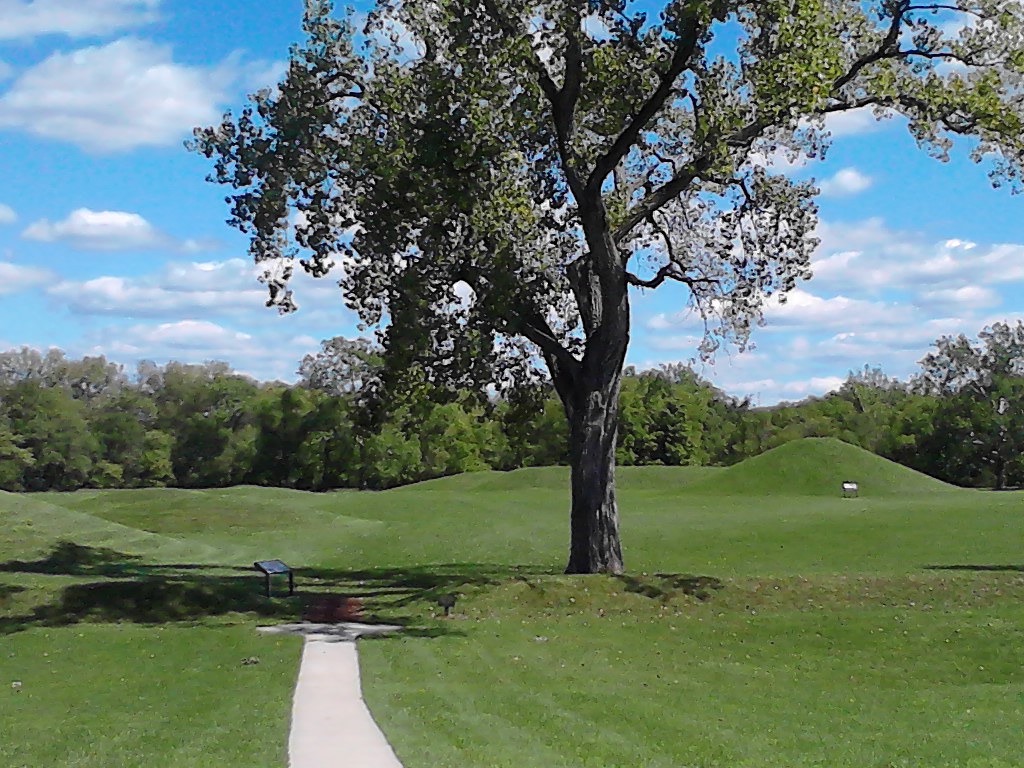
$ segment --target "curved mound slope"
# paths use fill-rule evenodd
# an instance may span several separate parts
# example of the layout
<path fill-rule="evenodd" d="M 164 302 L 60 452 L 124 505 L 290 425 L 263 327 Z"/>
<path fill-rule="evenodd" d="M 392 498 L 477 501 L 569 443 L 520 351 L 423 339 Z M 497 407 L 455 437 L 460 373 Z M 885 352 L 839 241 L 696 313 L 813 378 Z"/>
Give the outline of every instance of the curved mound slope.
<path fill-rule="evenodd" d="M 485 470 L 466 473 L 427 480 L 392 489 L 386 493 L 416 493 L 422 491 L 456 492 L 501 491 L 517 491 L 537 488 L 551 490 L 557 490 L 568 488 L 569 478 L 569 468 L 564 466 L 550 466 L 525 468 L 508 471 Z"/>
<path fill-rule="evenodd" d="M 80 545 L 109 548 L 135 554 L 144 554 L 171 560 L 215 554 L 212 548 L 190 544 L 165 536 L 124 525 L 44 501 L 41 495 L 0 492 L 0 560 L 35 556 L 51 548 L 60 541 L 72 541 Z"/>
<path fill-rule="evenodd" d="M 509 471 L 481 471 L 424 481 L 399 488 L 393 491 L 417 492 L 422 491 L 467 492 L 519 492 L 537 489 L 562 493 L 569 493 L 570 469 L 566 466 L 526 467 Z M 630 491 L 647 491 L 657 493 L 675 493 L 683 486 L 687 486 L 724 471 L 716 467 L 669 466 L 621 466 L 616 468 L 618 488 Z"/>
<path fill-rule="evenodd" d="M 123 489 L 105 491 L 83 490 L 72 493 L 46 494 L 46 500 L 71 510 L 144 531 L 169 536 L 182 536 L 219 534 L 246 536 L 255 532 L 286 531 L 318 525 L 347 526 L 352 528 L 376 526 L 375 522 L 344 516 L 349 498 L 347 494 L 318 494 L 290 489 L 236 486 L 228 488 L 198 489 L 163 488 Z"/>
<path fill-rule="evenodd" d="M 805 438 L 788 443 L 726 469 L 709 479 L 692 485 L 691 491 L 737 495 L 802 495 L 840 497 L 842 481 L 858 482 L 860 496 L 891 496 L 960 490 L 955 487 L 879 456 L 863 449 L 833 438 Z"/>

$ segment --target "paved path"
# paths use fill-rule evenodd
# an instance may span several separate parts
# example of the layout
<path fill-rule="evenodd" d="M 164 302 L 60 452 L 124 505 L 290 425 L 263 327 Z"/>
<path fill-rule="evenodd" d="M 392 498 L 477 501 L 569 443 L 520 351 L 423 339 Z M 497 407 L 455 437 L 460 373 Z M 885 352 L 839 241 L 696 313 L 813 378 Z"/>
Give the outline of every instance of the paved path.
<path fill-rule="evenodd" d="M 267 628 L 266 631 L 291 632 L 306 636 L 298 679 L 294 695 L 289 750 L 289 768 L 403 768 L 373 719 L 362 698 L 355 638 L 363 634 L 377 634 L 383 629 L 392 632 L 395 628 L 368 628 L 362 625 L 349 624 L 318 628 L 314 625 Z"/>

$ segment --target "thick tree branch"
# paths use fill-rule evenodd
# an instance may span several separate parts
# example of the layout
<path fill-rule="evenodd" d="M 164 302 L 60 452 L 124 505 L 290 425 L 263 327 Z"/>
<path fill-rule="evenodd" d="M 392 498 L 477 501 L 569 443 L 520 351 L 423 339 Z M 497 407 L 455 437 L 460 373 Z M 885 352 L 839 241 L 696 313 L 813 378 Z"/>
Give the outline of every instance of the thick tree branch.
<path fill-rule="evenodd" d="M 540 349 L 551 368 L 553 363 L 558 366 L 561 373 L 569 377 L 574 381 L 578 375 L 580 367 L 579 361 L 557 340 L 548 323 L 539 313 L 526 311 L 518 313 L 517 318 L 510 322 L 510 329 L 519 333 Z"/>
<path fill-rule="evenodd" d="M 522 335 L 539 348 L 549 362 L 556 361 L 566 373 L 575 376 L 579 363 L 572 355 L 558 340 L 555 334 L 541 312 L 526 302 L 516 301 L 511 308 L 512 316 L 507 320 L 508 330 Z M 464 265 L 457 276 L 477 292 L 483 291 L 484 275 L 481 269 Z M 494 245 L 488 244 L 492 250 Z"/>
<path fill-rule="evenodd" d="M 850 82 L 858 75 L 860 71 L 870 64 L 892 55 L 897 49 L 901 27 L 909 6 L 908 0 L 900 0 L 894 11 L 892 20 L 886 35 L 876 50 L 856 60 L 848 71 L 834 81 L 832 87 L 833 92 L 837 91 Z"/>
<path fill-rule="evenodd" d="M 698 156 L 685 167 L 676 171 L 671 179 L 654 190 L 630 210 L 613 234 L 614 243 L 622 243 L 636 227 L 682 193 L 712 166 L 712 156 L 708 150 Z M 929 54 L 923 50 L 899 50 L 899 39 L 902 26 L 908 12 L 921 9 L 910 5 L 909 0 L 901 0 L 894 10 L 892 20 L 885 36 L 876 50 L 859 58 L 850 66 L 849 70 L 834 81 L 831 89 L 833 93 L 837 93 L 854 79 L 867 66 L 882 59 L 926 55 L 932 58 L 951 58 L 946 54 Z M 724 141 L 727 146 L 737 148 L 747 146 L 769 126 L 765 121 L 755 121 L 737 131 Z M 887 106 L 885 99 L 863 98 L 852 102 L 845 101 L 835 102 L 820 110 L 816 114 L 828 114 L 873 105 Z M 942 120 L 950 130 L 965 132 L 970 130 L 971 126 L 954 126 L 946 119 Z M 911 97 L 901 96 L 897 101 L 905 106 L 924 108 L 921 103 L 910 105 Z"/>
<path fill-rule="evenodd" d="M 613 240 L 617 243 L 623 242 L 637 225 L 647 219 L 680 194 L 712 167 L 714 158 L 711 150 L 718 146 L 710 141 L 711 146 L 707 151 L 678 172 L 668 181 L 659 187 L 632 208 L 613 234 Z M 722 142 L 727 146 L 733 148 L 748 146 L 771 124 L 766 121 L 760 120 L 749 124 L 734 133 Z"/>
<path fill-rule="evenodd" d="M 579 95 L 582 78 L 582 55 L 579 47 L 578 26 L 567 38 L 566 61 L 566 79 L 561 90 L 556 85 L 546 67 L 534 51 L 525 30 L 506 16 L 497 5 L 496 0 L 483 0 L 484 8 L 503 32 L 511 38 L 525 40 L 530 50 L 527 63 L 537 76 L 538 84 L 551 106 L 559 156 L 570 189 L 579 200 L 584 193 L 584 184 L 575 164 L 575 157 L 572 147 L 575 108 Z M 574 15 L 579 19 L 578 0 L 576 0 Z"/>
<path fill-rule="evenodd" d="M 683 169 L 675 174 L 671 179 L 646 196 L 641 202 L 634 206 L 613 233 L 612 238 L 618 245 L 626 239 L 635 227 L 684 191 L 705 170 L 710 167 L 710 155 L 705 155 L 702 159 L 688 165 Z"/>
<path fill-rule="evenodd" d="M 558 92 L 559 109 L 564 122 L 558 129 L 566 134 L 567 139 L 571 141 L 574 131 L 574 116 L 582 88 L 584 59 L 580 37 L 582 22 L 580 0 L 574 0 L 568 13 L 568 20 L 566 32 L 566 50 L 564 58 L 564 75 L 563 88 Z"/>
<path fill-rule="evenodd" d="M 677 39 L 672 58 L 666 70 L 660 75 L 658 85 L 610 148 L 597 161 L 587 183 L 589 188 L 599 190 L 604 180 L 628 153 L 635 144 L 640 134 L 663 107 L 672 94 L 678 77 L 685 71 L 698 43 L 703 30 L 699 24 L 697 14 L 691 10 L 686 19 L 683 30 Z"/>

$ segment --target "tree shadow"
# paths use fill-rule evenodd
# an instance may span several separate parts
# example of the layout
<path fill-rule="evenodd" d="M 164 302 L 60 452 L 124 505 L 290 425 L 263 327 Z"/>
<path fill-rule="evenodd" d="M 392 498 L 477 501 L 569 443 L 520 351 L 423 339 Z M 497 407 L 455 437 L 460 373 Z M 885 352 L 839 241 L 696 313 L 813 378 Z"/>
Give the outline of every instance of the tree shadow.
<path fill-rule="evenodd" d="M 0 607 L 3 607 L 10 597 L 21 592 L 25 592 L 25 588 L 17 585 L 8 585 L 0 584 Z"/>
<path fill-rule="evenodd" d="M 251 569 L 234 566 L 195 564 L 145 564 L 141 556 L 124 553 L 109 548 L 84 546 L 70 541 L 59 541 L 45 556 L 33 561 L 11 560 L 0 564 L 0 572 L 29 573 L 44 575 L 80 576 L 86 577 L 93 576 L 120 578 L 151 575 L 158 571 L 224 571 L 251 572 Z"/>
<path fill-rule="evenodd" d="M 69 541 L 59 541 L 46 556 L 33 561 L 13 560 L 0 564 L 0 571 L 49 575 L 98 576 L 108 576 L 115 577 L 124 574 L 131 574 L 133 562 L 142 559 L 137 556 L 121 553 L 111 549 L 85 546 Z"/>
<path fill-rule="evenodd" d="M 963 571 L 988 572 L 1024 572 L 1024 565 L 1002 564 L 956 564 L 952 565 L 930 565 L 924 566 L 925 569 L 930 570 Z"/>
<path fill-rule="evenodd" d="M 237 614 L 269 620 L 296 621 L 305 617 L 311 605 L 340 597 L 360 600 L 364 612 L 360 620 L 405 626 L 407 636 L 432 637 L 460 633 L 446 621 L 434 621 L 429 609 L 443 596 L 473 587 L 495 584 L 513 578 L 541 573 L 538 569 L 474 563 L 456 563 L 362 569 L 296 568 L 296 595 L 266 597 L 264 576 L 252 568 L 195 564 L 148 564 L 138 556 L 61 541 L 45 557 L 32 561 L 13 560 L 0 564 L 0 572 L 38 574 L 91 580 L 65 585 L 56 593 L 44 592 L 45 599 L 24 615 L 0 617 L 0 636 L 36 626 L 64 626 L 86 621 L 155 624 L 200 621 Z M 0 586 L 0 590 L 20 591 L 24 588 Z"/>
<path fill-rule="evenodd" d="M 721 580 L 715 577 L 684 574 L 672 574 L 658 573 L 648 577 L 638 577 L 634 575 L 621 575 L 616 577 L 623 585 L 624 591 L 638 594 L 653 599 L 667 600 L 681 593 L 685 595 L 694 597 L 701 601 L 709 600 L 714 591 L 723 589 L 725 585 Z"/>
<path fill-rule="evenodd" d="M 446 563 L 399 567 L 385 567 L 357 570 L 309 568 L 299 570 L 303 580 L 315 587 L 345 585 L 352 589 L 352 595 L 369 599 L 391 608 L 402 608 L 415 603 L 436 603 L 444 596 L 475 587 L 496 585 L 513 579 L 554 574 L 552 570 L 526 566 L 513 566 L 497 564 L 465 563 Z"/>

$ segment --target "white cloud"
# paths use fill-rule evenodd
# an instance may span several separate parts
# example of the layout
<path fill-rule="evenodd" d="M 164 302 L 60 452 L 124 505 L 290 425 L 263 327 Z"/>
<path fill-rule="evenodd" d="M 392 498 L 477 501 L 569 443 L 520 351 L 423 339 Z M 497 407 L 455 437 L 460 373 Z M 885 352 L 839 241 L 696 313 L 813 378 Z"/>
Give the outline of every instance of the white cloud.
<path fill-rule="evenodd" d="M 266 307 L 267 289 L 256 280 L 260 270 L 247 260 L 231 259 L 218 262 L 170 262 L 157 273 L 136 277 L 109 275 L 83 281 L 64 280 L 49 288 L 48 295 L 74 314 L 134 318 L 159 318 L 169 320 L 183 320 L 197 317 L 222 316 L 245 317 L 249 325 L 271 326 L 284 321 Z M 336 335 L 338 325 L 351 323 L 354 318 L 342 305 L 341 291 L 331 279 L 312 279 L 300 271 L 292 280 L 302 311 L 288 317 L 291 325 L 316 326 L 322 322 L 332 329 L 324 335 Z"/>
<path fill-rule="evenodd" d="M 794 381 L 788 382 L 782 387 L 785 392 L 803 397 L 810 395 L 821 395 L 839 389 L 846 379 L 832 376 L 814 377 L 805 381 Z"/>
<path fill-rule="evenodd" d="M 171 360 L 193 364 L 213 360 L 225 361 L 235 370 L 258 379 L 294 381 L 299 362 L 304 355 L 316 350 L 320 344 L 312 335 L 273 331 L 265 332 L 241 330 L 205 320 L 190 319 L 151 325 L 139 324 L 130 327 L 112 326 L 93 332 L 81 350 L 68 350 L 73 354 L 105 355 L 109 358 L 130 366 L 143 359 L 165 362 Z"/>
<path fill-rule="evenodd" d="M 848 167 L 841 170 L 831 177 L 822 181 L 818 184 L 822 195 L 839 197 L 856 195 L 866 190 L 872 186 L 873 180 L 853 167 Z"/>
<path fill-rule="evenodd" d="M 787 381 L 779 381 L 773 378 L 737 382 L 730 387 L 731 390 L 754 398 L 756 404 L 772 404 L 777 402 L 802 400 L 811 396 L 822 396 L 840 388 L 844 382 L 843 378 L 831 376 Z"/>
<path fill-rule="evenodd" d="M 32 223 L 21 235 L 27 239 L 42 242 L 66 242 L 76 247 L 91 250 L 122 250 L 159 248 L 171 244 L 171 239 L 155 228 L 139 214 L 120 211 L 94 211 L 87 208 L 74 210 L 65 220 L 54 222 L 44 219 Z"/>
<path fill-rule="evenodd" d="M 252 288 L 254 284 L 257 271 L 250 261 L 236 258 L 217 262 L 176 262 L 167 264 L 162 272 L 147 282 L 158 285 L 169 291 L 183 292 L 194 291 L 242 290 Z"/>
<path fill-rule="evenodd" d="M 53 280 L 53 275 L 47 270 L 19 265 L 0 261 L 0 295 L 10 295 L 24 290 L 42 285 Z"/>
<path fill-rule="evenodd" d="M 998 306 L 1002 300 L 998 293 L 989 288 L 976 285 L 966 285 L 958 288 L 945 288 L 925 291 L 918 296 L 915 302 L 918 306 L 947 311 L 968 311 Z"/>
<path fill-rule="evenodd" d="M 271 88 L 282 81 L 287 72 L 287 60 L 281 60 L 252 62 L 242 65 L 239 75 L 240 85 L 248 91 L 256 91 L 266 88 Z"/>
<path fill-rule="evenodd" d="M 162 273 L 141 278 L 128 278 L 117 276 L 105 276 L 81 282 L 65 281 L 53 286 L 48 292 L 50 296 L 65 303 L 72 313 L 90 315 L 110 315 L 128 317 L 161 317 L 174 318 L 235 312 L 260 311 L 266 299 L 266 291 L 256 281 L 253 267 L 242 259 L 216 263 L 176 263 L 168 265 Z"/>
<path fill-rule="evenodd" d="M 58 52 L 21 74 L 0 98 L 0 127 L 20 128 L 42 137 L 67 141 L 94 152 L 124 151 L 147 145 L 170 145 L 179 142 L 194 126 L 216 122 L 220 117 L 219 107 L 239 65 L 237 61 L 214 69 L 175 64 L 169 47 L 142 40 L 126 38 L 101 46 L 88 47 L 68 53 Z"/>
<path fill-rule="evenodd" d="M 817 329 L 843 327 L 852 323 L 876 325 L 906 320 L 909 314 L 907 308 L 895 304 L 858 299 L 840 295 L 825 298 L 797 288 L 786 294 L 784 303 L 778 298 L 772 298 L 766 306 L 765 315 L 769 328 L 782 327 L 788 330 L 794 327 L 801 327 Z"/>
<path fill-rule="evenodd" d="M 194 254 L 215 249 L 220 243 L 209 238 L 180 240 L 156 228 L 140 214 L 122 211 L 96 211 L 86 208 L 73 210 L 63 221 L 52 222 L 44 218 L 32 223 L 22 233 L 23 238 L 40 242 L 62 242 L 83 250 L 112 251 L 166 249 L 188 254 Z"/>
<path fill-rule="evenodd" d="M 17 221 L 17 216 L 14 210 L 8 205 L 0 203 L 0 225 L 4 225 L 11 224 Z"/>
<path fill-rule="evenodd" d="M 858 330 L 839 333 L 818 342 L 813 346 L 810 354 L 816 359 L 824 361 L 840 361 L 848 368 L 856 368 L 866 363 L 879 364 L 895 375 L 904 375 L 924 354 L 930 345 L 941 336 L 960 333 L 976 333 L 975 320 L 953 316 L 936 318 L 916 317 L 914 322 L 878 329 Z M 897 369 L 889 370 L 893 365 Z"/>
<path fill-rule="evenodd" d="M 1008 290 L 1004 285 L 1024 281 L 1024 245 L 983 245 L 956 238 L 933 243 L 913 232 L 891 230 L 878 218 L 864 222 L 842 225 L 823 223 L 820 231 L 824 244 L 814 260 L 816 277 L 807 285 L 789 292 L 786 303 L 771 298 L 765 307 L 766 327 L 755 329 L 752 338 L 757 350 L 754 354 L 722 355 L 707 370 L 708 378 L 726 391 L 737 396 L 754 395 L 760 405 L 823 394 L 841 383 L 838 376 L 867 364 L 880 366 L 890 375 L 906 379 L 937 338 L 962 333 L 972 335 L 995 320 L 1007 320 L 1004 313 L 995 314 L 990 308 L 1002 306 Z M 692 314 L 664 312 L 647 317 L 645 325 L 650 332 L 640 343 L 655 363 L 681 358 L 675 350 L 692 352 L 698 332 Z"/>
<path fill-rule="evenodd" d="M 219 350 L 228 351 L 252 341 L 253 337 L 249 334 L 231 330 L 210 321 L 192 320 L 184 320 L 171 323 L 164 323 L 154 326 L 134 326 L 123 331 L 121 343 L 124 350 L 142 351 L 147 349 L 162 348 L 192 350 Z"/>
<path fill-rule="evenodd" d="M 141 26 L 157 20 L 160 0 L 0 0 L 0 18 L 4 19 L 0 27 L 0 40 L 27 38 L 50 34 L 59 34 L 73 37 L 109 35 L 119 30 Z"/>
<path fill-rule="evenodd" d="M 3 81 L 9 78 L 13 73 L 13 67 L 5 61 L 0 60 L 0 81 Z"/>
<path fill-rule="evenodd" d="M 612 36 L 611 30 L 600 16 L 596 14 L 589 14 L 583 18 L 582 26 L 585 33 L 594 40 L 605 41 L 609 40 Z"/>
<path fill-rule="evenodd" d="M 871 106 L 857 109 L 833 113 L 827 116 L 825 122 L 825 127 L 835 138 L 847 136 L 858 135 L 873 132 L 884 127 L 884 123 L 878 120 L 874 115 Z"/>
<path fill-rule="evenodd" d="M 703 337 L 692 335 L 672 335 L 670 336 L 654 336 L 648 341 L 651 347 L 658 350 L 671 351 L 686 351 L 694 355 Z"/>
<path fill-rule="evenodd" d="M 837 328 L 853 322 L 877 325 L 906 319 L 910 310 L 892 303 L 853 298 L 843 295 L 824 297 L 813 294 L 801 288 L 796 288 L 786 293 L 784 302 L 780 294 L 767 299 L 764 311 L 767 327 L 759 333 L 776 329 L 790 331 L 799 326 L 815 329 Z M 643 324 L 646 329 L 652 331 L 697 331 L 684 337 L 675 337 L 679 341 L 669 346 L 667 341 L 659 341 L 657 336 L 652 336 L 652 345 L 662 349 L 682 348 L 683 339 L 698 339 L 703 327 L 699 314 L 691 310 L 674 314 L 662 313 L 654 315 Z"/>
<path fill-rule="evenodd" d="M 701 370 L 702 375 L 708 378 L 717 386 L 737 397 L 752 397 L 756 404 L 765 405 L 787 400 L 791 401 L 825 394 L 838 388 L 844 381 L 842 377 L 831 375 L 822 376 L 808 373 L 805 355 L 810 351 L 810 347 L 799 337 L 782 347 L 768 351 L 762 347 L 757 351 L 741 353 L 723 358 Z"/>
<path fill-rule="evenodd" d="M 855 287 L 874 292 L 889 290 L 905 290 L 919 295 L 944 289 L 959 289 L 967 285 L 980 286 L 1024 282 L 1024 244 L 1000 244 L 984 246 L 957 239 L 929 243 L 915 233 L 891 230 L 877 218 L 858 223 L 834 225 L 823 222 L 818 231 L 822 244 L 812 261 L 814 276 L 813 285 L 851 290 Z"/>
<path fill-rule="evenodd" d="M 645 321 L 644 326 L 647 330 L 658 331 L 701 328 L 700 316 L 695 312 L 687 309 L 681 312 L 670 314 L 664 312 L 656 314 Z"/>
<path fill-rule="evenodd" d="M 773 147 L 767 141 L 761 149 L 756 144 L 748 159 L 753 166 L 767 168 L 785 174 L 806 167 L 809 163 L 809 158 L 803 153 L 795 153 L 780 147 Z"/>
<path fill-rule="evenodd" d="M 872 217 L 861 221 L 833 223 L 825 220 L 820 220 L 815 233 L 821 241 L 818 254 L 829 253 L 838 250 L 861 250 L 871 246 L 914 243 L 916 248 L 918 239 L 910 233 L 904 231 L 898 232 L 888 227 L 882 217 Z"/>
<path fill-rule="evenodd" d="M 53 287 L 49 292 L 52 297 L 65 300 L 70 310 L 79 314 L 103 314 L 136 317 L 158 317 L 197 313 L 212 314 L 257 308 L 265 298 L 265 291 L 258 289 L 235 291 L 225 290 L 173 291 L 157 286 L 140 285 L 122 277 L 101 277 L 80 283 L 64 282 Z"/>

